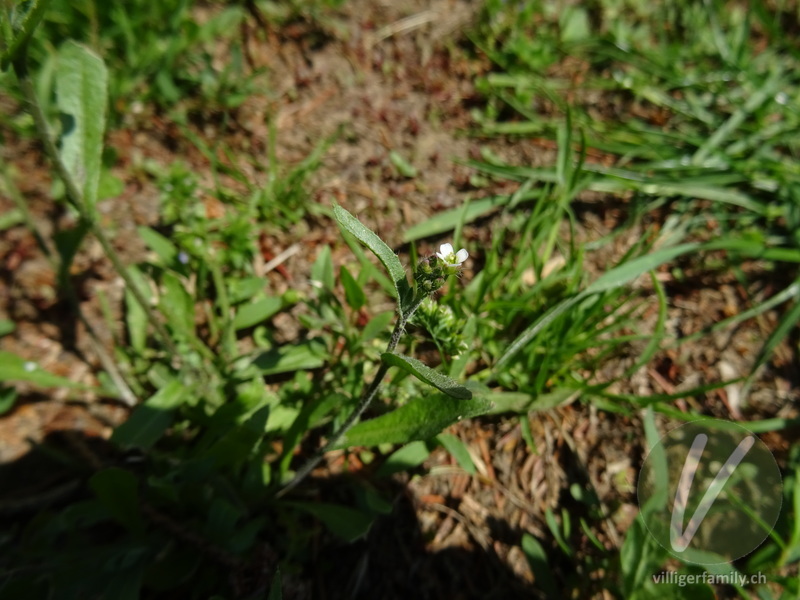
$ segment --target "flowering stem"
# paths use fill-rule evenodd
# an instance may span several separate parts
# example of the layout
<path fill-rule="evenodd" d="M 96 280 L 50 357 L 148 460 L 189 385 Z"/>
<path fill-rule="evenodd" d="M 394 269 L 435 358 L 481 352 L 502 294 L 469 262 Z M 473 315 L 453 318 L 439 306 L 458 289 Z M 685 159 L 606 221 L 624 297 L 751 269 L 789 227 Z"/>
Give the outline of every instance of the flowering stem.
<path fill-rule="evenodd" d="M 326 453 L 335 447 L 336 445 L 353 426 L 369 406 L 377 394 L 383 379 L 388 371 L 389 366 L 382 363 L 369 386 L 364 393 L 357 406 L 340 428 L 333 434 L 323 447 L 296 472 L 295 476 L 276 493 L 276 498 L 283 497 L 305 479 L 321 461 Z M 410 319 L 428 295 L 421 292 L 405 313 L 401 313 L 396 323 L 386 350 L 389 353 L 394 352 L 401 338 Z"/>

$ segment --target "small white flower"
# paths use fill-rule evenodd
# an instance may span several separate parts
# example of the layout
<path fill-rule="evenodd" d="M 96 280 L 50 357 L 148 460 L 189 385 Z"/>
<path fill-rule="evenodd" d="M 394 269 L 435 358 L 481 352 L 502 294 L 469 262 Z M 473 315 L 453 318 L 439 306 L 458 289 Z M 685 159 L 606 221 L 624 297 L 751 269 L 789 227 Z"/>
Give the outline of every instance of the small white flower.
<path fill-rule="evenodd" d="M 23 364 L 23 369 L 27 372 L 32 372 L 36 370 L 38 365 L 34 362 L 32 362 L 28 361 Z"/>
<path fill-rule="evenodd" d="M 469 255 L 466 249 L 460 249 L 456 254 L 453 247 L 450 243 L 445 243 L 440 246 L 439 252 L 436 253 L 437 257 L 444 263 L 446 267 L 453 268 L 459 267 L 468 259 Z"/>

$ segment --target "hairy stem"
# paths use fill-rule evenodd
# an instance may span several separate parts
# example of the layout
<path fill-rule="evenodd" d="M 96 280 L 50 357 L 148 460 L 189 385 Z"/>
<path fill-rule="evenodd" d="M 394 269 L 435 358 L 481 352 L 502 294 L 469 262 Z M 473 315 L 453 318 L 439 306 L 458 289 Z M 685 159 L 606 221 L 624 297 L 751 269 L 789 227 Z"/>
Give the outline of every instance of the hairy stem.
<path fill-rule="evenodd" d="M 323 447 L 296 472 L 295 476 L 276 493 L 276 498 L 283 497 L 305 479 L 322 460 L 325 454 L 336 446 L 346 433 L 350 430 L 376 397 L 383 379 L 388 371 L 389 365 L 381 364 L 375 376 L 363 395 L 357 406 L 340 428 L 333 434 Z M 404 332 L 408 322 L 427 296 L 426 294 L 420 294 L 409 309 L 405 313 L 400 315 L 396 323 L 386 350 L 389 354 L 395 350 Z"/>

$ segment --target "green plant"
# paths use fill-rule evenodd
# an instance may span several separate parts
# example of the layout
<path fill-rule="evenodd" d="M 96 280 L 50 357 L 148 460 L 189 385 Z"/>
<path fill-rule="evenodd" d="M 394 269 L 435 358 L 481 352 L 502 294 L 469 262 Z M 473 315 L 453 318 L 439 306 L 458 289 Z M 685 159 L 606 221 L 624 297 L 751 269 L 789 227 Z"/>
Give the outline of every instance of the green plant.
<path fill-rule="evenodd" d="M 30 75 L 25 51 L 47 3 L 43 0 L 16 8 L 31 11 L 14 20 L 3 48 L 2 64 L 11 66 L 33 115 L 37 131 L 80 223 L 51 256 L 63 275 L 61 286 L 70 293 L 69 265 L 86 235 L 96 237 L 116 272 L 125 281 L 126 333 L 119 335 L 100 394 L 137 404 L 127 420 L 117 427 L 101 456 L 87 447 L 88 464 L 51 447 L 54 458 L 65 463 L 77 495 L 64 511 L 44 512 L 30 524 L 15 523 L 3 544 L 22 541 L 18 553 L 3 552 L 4 581 L 0 590 L 4 595 L 79 597 L 195 596 L 208 593 L 255 594 L 272 583 L 273 596 L 280 592 L 276 563 L 302 554 L 302 541 L 309 533 L 307 514 L 321 520 L 338 536 L 351 540 L 363 535 L 386 504 L 374 491 L 356 490 L 356 507 L 282 499 L 308 476 L 327 450 L 432 440 L 451 423 L 487 412 L 492 403 L 444 374 L 399 351 L 408 322 L 419 308 L 466 260 L 466 249 L 455 253 L 449 245 L 417 265 L 412 286 L 395 252 L 340 205 L 332 211 L 343 230 L 374 253 L 385 268 L 388 279 L 358 250 L 362 271 L 357 280 L 344 265 L 336 278 L 328 247 L 322 249 L 311 272 L 319 291 L 310 299 L 292 290 L 278 297 L 265 293 L 264 280 L 253 269 L 258 229 L 268 217 L 257 196 L 216 220 L 191 207 L 198 185 L 187 168 L 177 163 L 161 175 L 165 214 L 160 229 L 141 227 L 137 233 L 153 254 L 139 265 L 125 265 L 99 221 L 96 204 L 100 182 L 108 77 L 103 60 L 84 46 L 70 41 L 60 48 L 55 76 L 57 105 L 66 124 L 56 141 Z M 362 331 L 353 325 L 366 303 L 366 283 L 376 275 L 396 299 L 395 325 L 387 340 L 381 341 L 393 313 L 377 314 Z M 305 309 L 300 319 L 322 331 L 319 336 L 278 344 L 266 322 L 300 303 Z M 27 381 L 44 388 L 74 384 L 10 355 L 3 357 L 0 382 Z M 356 423 L 378 396 L 390 368 L 399 368 L 392 385 L 405 391 L 406 401 L 382 407 L 375 419 Z M 317 428 L 334 431 L 319 451 L 294 473 L 291 468 L 295 447 Z M 403 464 L 420 449 L 412 444 L 401 450 L 393 461 Z M 408 376 L 440 392 L 432 396 L 423 392 Z M 20 217 L 36 227 L 20 198 Z M 270 384 L 270 377 L 291 373 L 290 380 Z M 125 453 L 135 453 L 139 460 L 129 465 Z M 300 535 L 280 535 L 283 526 Z M 4 393 L 3 408 L 15 400 Z M 317 379 L 324 367 L 330 377 Z M 428 310 L 431 327 L 437 315 Z"/>
<path fill-rule="evenodd" d="M 756 2 L 749 9 L 720 2 L 669 2 L 656 5 L 608 0 L 589 6 L 558 6 L 540 2 L 488 2 L 471 38 L 497 67 L 477 84 L 488 100 L 484 109 L 473 111 L 479 135 L 535 141 L 546 149 L 554 139 L 559 154 L 551 166 L 537 167 L 506 162 L 489 153 L 469 164 L 488 177 L 514 181 L 520 186 L 516 194 L 478 200 L 419 226 L 442 232 L 499 210 L 513 215 L 508 229 L 495 236 L 482 273 L 463 295 L 500 303 L 485 316 L 500 315 L 499 325 L 478 335 L 489 358 L 484 377 L 525 393 L 499 395 L 495 409 L 531 411 L 578 397 L 599 408 L 632 415 L 644 405 L 680 421 L 702 418 L 697 409 L 682 412 L 671 404 L 680 397 L 701 397 L 722 383 L 715 382 L 673 394 L 612 394 L 609 377 L 593 376 L 594 369 L 627 352 L 630 342 L 643 349 L 622 380 L 665 349 L 674 350 L 779 308 L 779 323 L 763 336 L 750 372 L 741 373 L 745 397 L 782 342 L 794 350 L 800 313 L 795 219 L 797 203 L 797 112 L 789 99 L 798 95 L 797 54 L 785 25 L 797 22 L 791 8 Z M 665 328 L 671 291 L 656 278 L 639 299 L 624 283 L 652 268 L 668 266 L 677 281 L 684 282 L 683 268 L 712 278 L 732 277 L 747 295 L 746 308 L 685 339 L 674 339 Z M 606 572 L 606 584 L 618 597 L 651 597 L 669 592 L 677 597 L 714 593 L 707 585 L 690 589 L 657 585 L 649 577 L 668 557 L 638 525 L 631 528 L 618 557 L 598 545 L 596 553 L 569 559 L 585 570 Z M 583 195 L 616 199 L 620 214 L 613 234 L 580 248 L 554 224 L 566 220 L 575 229 L 571 203 Z M 747 565 L 736 565 L 744 572 L 762 571 L 783 586 L 792 567 L 776 557 L 793 530 L 785 522 Z M 580 262 L 591 252 L 625 236 L 637 238 L 619 264 L 587 285 Z M 745 425 L 757 432 L 783 430 L 794 425 L 794 419 L 756 418 Z M 498 268 L 505 253 L 516 247 L 531 248 L 534 255 L 517 268 Z M 654 332 L 644 337 L 636 306 L 659 305 Z M 548 568 L 535 539 L 522 542 L 535 571 Z M 550 258 L 558 247 L 558 269 L 544 277 L 537 256 Z M 526 318 L 517 318 L 522 333 L 509 339 L 504 334 L 516 325 L 505 316 L 533 309 Z M 532 270 L 535 292 L 527 296 L 520 273 Z M 772 295 L 762 293 L 765 278 L 773 282 Z M 699 568 L 682 563 L 681 573 L 697 573 Z M 760 595 L 772 595 L 765 585 L 753 586 Z M 785 471 L 794 477 L 797 465 L 789 460 Z M 550 527 L 559 547 L 561 530 Z M 555 247 L 540 229 L 552 231 Z M 792 596 L 791 583 L 781 593 Z"/>
<path fill-rule="evenodd" d="M 38 67 L 35 82 L 44 113 L 51 114 L 50 96 L 54 74 L 59 70 L 57 44 L 62 40 L 74 40 L 86 45 L 102 56 L 109 67 L 108 93 L 114 110 L 110 117 L 113 121 L 125 115 L 136 115 L 152 102 L 159 108 L 195 113 L 207 109 L 234 110 L 252 91 L 253 83 L 260 73 L 249 73 L 237 35 L 246 17 L 242 7 L 235 4 L 211 9 L 212 19 L 195 0 L 169 0 L 156 6 L 142 1 L 111 3 L 82 0 L 75 2 L 53 0 L 41 14 L 40 33 L 25 42 L 30 64 Z M 9 1 L 10 22 L 20 20 L 20 15 L 28 14 L 26 3 Z M 221 45 L 226 47 L 226 62 L 214 61 Z M 14 37 L 16 45 L 22 42 L 19 37 Z"/>
<path fill-rule="evenodd" d="M 57 239 L 38 235 L 58 271 L 60 290 L 80 319 L 69 264 L 87 237 L 96 236 L 126 287 L 123 326 L 107 311 L 114 350 L 95 344 L 104 368 L 96 394 L 136 406 L 108 443 L 85 440 L 78 453 L 49 442 L 32 453 L 66 480 L 32 505 L 0 503 L 8 533 L 0 539 L 0 594 L 4 597 L 261 597 L 280 598 L 282 577 L 297 576 L 324 529 L 343 541 L 364 538 L 374 520 L 393 509 L 380 490 L 381 477 L 420 466 L 440 444 L 468 474 L 478 470 L 464 442 L 442 430 L 465 416 L 543 413 L 578 400 L 636 421 L 641 414 L 649 444 L 655 435 L 654 412 L 679 420 L 703 417 L 672 405 L 681 396 L 697 397 L 731 382 L 715 382 L 679 393 L 645 396 L 611 391 L 664 350 L 786 306 L 778 327 L 766 337 L 756 366 L 768 363 L 777 344 L 793 338 L 798 313 L 796 175 L 796 52 L 781 25 L 787 11 L 757 1 L 751 14 L 716 3 L 670 2 L 656 6 L 612 0 L 589 6 L 488 1 L 473 40 L 499 68 L 478 83 L 488 105 L 474 112 L 481 136 L 554 138 L 557 156 L 551 165 L 536 168 L 501 159 L 487 149 L 471 166 L 487 181 L 518 183 L 515 193 L 470 200 L 406 231 L 406 243 L 451 232 L 474 251 L 475 277 L 450 278 L 461 258 L 448 247 L 417 264 L 412 282 L 394 251 L 343 208 L 315 207 L 306 191 L 306 176 L 317 168 L 326 143 L 288 173 L 276 161 L 277 136 L 271 131 L 266 185 L 257 185 L 239 170 L 224 139 L 208 142 L 191 130 L 192 109 L 236 106 L 251 89 L 241 83 L 241 58 L 229 37 L 247 14 L 275 22 L 318 21 L 319 9 L 337 2 L 237 2 L 196 24 L 198 4 L 181 0 L 160 5 L 5 1 L 2 18 L 3 83 L 18 83 L 34 116 L 13 119 L 23 134 L 35 127 L 80 224 Z M 588 486 L 572 482 L 561 505 L 543 511 L 540 538 L 525 532 L 519 542 L 546 597 L 610 594 L 615 597 L 712 597 L 710 585 L 683 587 L 652 579 L 669 557 L 636 520 L 616 550 L 602 534 L 612 516 Z M 213 182 L 205 188 L 188 163 L 142 164 L 161 192 L 160 222 L 136 231 L 149 253 L 134 266 L 116 255 L 94 209 L 107 175 L 101 157 L 107 98 L 111 98 L 111 124 L 137 101 L 170 108 L 179 130 L 208 161 Z M 677 281 L 696 256 L 713 257 L 712 273 L 732 272 L 745 290 L 754 260 L 778 284 L 773 295 L 755 294 L 747 309 L 680 341 L 669 337 L 670 275 Z M 337 220 L 355 259 L 337 266 L 330 246 L 309 248 L 311 290 L 277 292 L 266 275 L 260 237 L 289 229 L 310 214 Z M 764 547 L 736 567 L 738 573 L 768 572 L 771 584 L 736 589 L 768 597 L 797 595 L 798 523 L 797 452 L 786 458 L 785 512 Z M 0 412 L 11 410 L 18 400 L 14 382 L 86 390 L 8 352 L 0 355 Z M 585 244 L 581 201 L 614 196 L 623 217 L 612 234 Z M 0 218 L 0 227 L 37 226 L 4 164 L 4 193 L 16 201 L 16 210 Z M 321 459 L 341 456 L 347 467 L 372 461 L 357 478 L 337 477 L 334 464 L 322 481 L 312 479 Z M 756 433 L 785 429 L 797 421 L 779 416 L 746 423 Z M 590 276 L 586 266 L 613 243 L 634 240 Z M 210 57 L 219 42 L 233 45 L 233 59 L 221 71 Z M 422 176 L 396 151 L 389 158 L 401 176 Z M 538 452 L 529 419 L 522 418 L 520 432 L 531 452 Z M 415 359 L 426 346 L 439 352 L 436 370 Z M 682 562 L 671 566 L 687 576 L 711 572 Z M 70 42 L 56 49 L 54 41 L 76 37 L 95 50 Z M 753 51 L 758 36 L 770 38 L 765 52 Z M 642 314 L 655 313 L 652 330 L 644 330 Z M 0 336 L 13 332 L 14 323 L 0 320 Z M 394 308 L 378 308 L 387 295 L 396 299 Z M 630 360 L 608 374 L 620 355 Z"/>

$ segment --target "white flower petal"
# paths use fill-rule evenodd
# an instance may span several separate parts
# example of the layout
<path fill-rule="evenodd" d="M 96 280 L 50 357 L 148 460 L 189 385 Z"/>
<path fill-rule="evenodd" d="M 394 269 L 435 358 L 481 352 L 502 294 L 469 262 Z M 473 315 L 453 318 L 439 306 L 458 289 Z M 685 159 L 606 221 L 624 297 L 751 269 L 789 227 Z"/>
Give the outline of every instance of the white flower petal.
<path fill-rule="evenodd" d="M 439 252 L 437 254 L 438 257 L 444 260 L 444 259 L 452 255 L 454 252 L 453 246 L 449 243 L 445 243 L 440 246 Z"/>
<path fill-rule="evenodd" d="M 462 248 L 456 253 L 455 258 L 456 263 L 460 264 L 464 262 L 468 259 L 469 255 L 467 250 Z"/>

